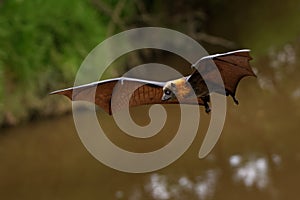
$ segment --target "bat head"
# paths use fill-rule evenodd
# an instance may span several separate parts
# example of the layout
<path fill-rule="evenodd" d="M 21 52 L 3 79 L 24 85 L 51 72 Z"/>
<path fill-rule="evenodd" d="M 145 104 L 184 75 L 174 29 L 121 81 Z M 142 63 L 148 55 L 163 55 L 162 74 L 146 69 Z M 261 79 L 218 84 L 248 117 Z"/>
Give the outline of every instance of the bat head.
<path fill-rule="evenodd" d="M 171 99 L 176 99 L 175 92 L 176 94 L 176 87 L 175 83 L 172 82 L 172 81 L 168 81 L 170 82 L 167 82 L 163 88 L 163 92 L 162 101 L 165 101 Z"/>

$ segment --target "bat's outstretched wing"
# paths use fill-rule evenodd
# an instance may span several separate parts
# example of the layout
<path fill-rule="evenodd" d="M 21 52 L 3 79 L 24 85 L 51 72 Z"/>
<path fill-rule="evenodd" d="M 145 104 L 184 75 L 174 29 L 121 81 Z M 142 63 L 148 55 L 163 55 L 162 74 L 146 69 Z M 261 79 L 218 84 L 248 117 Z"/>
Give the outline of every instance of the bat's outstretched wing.
<path fill-rule="evenodd" d="M 220 89 L 217 77 L 219 72 L 223 80 L 225 89 L 226 91 L 226 95 L 231 95 L 236 103 L 238 103 L 235 97 L 236 90 L 239 82 L 243 77 L 248 76 L 256 76 L 252 70 L 249 61 L 252 59 L 249 54 L 250 50 L 242 50 L 234 51 L 222 54 L 217 54 L 201 58 L 198 62 L 193 65 L 196 68 L 190 76 L 188 80 L 194 89 L 200 91 L 196 91 L 197 95 L 203 93 L 204 95 L 209 92 L 205 83 L 211 84 L 215 91 L 211 92 L 218 92 L 218 89 Z M 218 67 L 218 72 L 213 66 L 211 68 L 212 62 Z"/>
<path fill-rule="evenodd" d="M 162 101 L 163 88 L 167 82 L 159 82 L 140 79 L 121 77 L 122 78 L 117 78 L 105 80 L 66 89 L 55 91 L 49 94 L 61 94 L 67 96 L 73 101 L 86 101 L 94 103 L 111 115 L 112 110 L 119 110 L 127 106 L 131 107 L 135 106 L 151 104 L 179 104 L 178 100 L 174 100 Z M 219 72 L 223 80 L 226 92 L 226 95 L 231 95 L 237 104 L 235 94 L 238 83 L 244 76 L 255 76 L 250 66 L 249 61 L 251 58 L 249 54 L 249 50 L 240 50 L 222 54 L 218 54 L 201 58 L 198 62 L 193 65 L 196 68 L 191 75 L 187 77 L 188 82 L 190 83 L 198 97 L 198 105 L 205 105 L 209 109 L 207 102 L 210 99 L 205 97 L 209 94 L 206 83 L 213 85 L 213 92 L 223 92 L 218 81 Z M 194 104 L 194 102 L 189 99 L 185 99 L 180 103 L 189 104 Z M 211 68 L 212 61 L 217 66 L 218 70 L 215 68 Z M 112 98 L 114 93 L 116 94 L 115 98 Z"/>
<path fill-rule="evenodd" d="M 165 82 L 148 81 L 148 80 L 120 77 L 122 78 L 117 78 L 99 81 L 88 84 L 56 91 L 49 94 L 58 94 L 65 95 L 73 101 L 86 101 L 94 103 L 100 107 L 105 111 L 111 115 L 112 109 L 112 96 L 114 92 L 116 95 L 113 106 L 115 110 L 121 109 L 128 105 L 128 101 L 130 107 L 134 106 L 151 104 L 172 103 L 178 103 L 177 101 L 171 102 L 163 102 L 161 99 L 163 92 L 163 87 L 165 84 Z"/>

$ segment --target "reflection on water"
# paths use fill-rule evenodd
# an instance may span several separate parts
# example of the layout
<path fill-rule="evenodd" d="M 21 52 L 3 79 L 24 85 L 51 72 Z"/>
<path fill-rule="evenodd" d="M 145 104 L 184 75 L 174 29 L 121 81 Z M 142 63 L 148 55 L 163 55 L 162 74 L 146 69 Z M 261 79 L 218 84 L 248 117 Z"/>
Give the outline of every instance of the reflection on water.
<path fill-rule="evenodd" d="M 167 178 L 166 176 L 161 176 L 157 174 L 153 174 L 150 176 L 150 180 L 148 185 L 146 186 L 149 191 L 154 199 L 168 199 L 170 198 L 172 194 L 171 195 L 167 188 L 168 187 Z"/>
<path fill-rule="evenodd" d="M 217 181 L 217 170 L 208 170 L 201 176 L 195 177 L 195 181 L 190 180 L 188 177 L 184 176 L 179 177 L 172 181 L 175 182 L 170 182 L 167 176 L 155 173 L 151 174 L 149 182 L 146 186 L 146 191 L 151 193 L 153 199 L 161 200 L 166 199 L 184 199 L 193 196 L 198 197 L 198 199 L 206 199 L 209 197 L 213 197 L 213 193 L 214 193 Z"/>
<path fill-rule="evenodd" d="M 249 160 L 244 164 L 240 166 L 241 165 L 238 165 L 235 173 L 234 177 L 233 177 L 235 181 L 242 181 L 247 187 L 251 187 L 255 186 L 261 189 L 266 188 L 269 182 L 268 171 L 268 164 L 266 159 L 264 158 L 259 158 L 257 159 Z"/>
<path fill-rule="evenodd" d="M 190 180 L 188 177 L 184 176 L 178 177 L 173 183 L 169 181 L 167 176 L 155 173 L 150 175 L 150 180 L 146 187 L 146 191 L 151 193 L 153 199 L 161 200 L 166 199 L 183 199 L 187 198 L 191 196 L 195 196 L 199 199 L 205 199 L 213 197 L 213 193 L 214 193 L 217 181 L 217 171 L 213 170 L 208 170 L 201 176 L 195 178 L 195 181 Z M 186 194 L 185 196 L 182 194 Z"/>
<path fill-rule="evenodd" d="M 195 191 L 199 199 L 206 199 L 209 197 L 213 197 L 213 193 L 215 192 L 215 188 L 218 180 L 217 177 L 217 171 L 215 170 L 209 170 L 205 172 L 205 174 L 201 177 L 196 177 L 199 179 L 196 184 L 195 187 Z"/>
<path fill-rule="evenodd" d="M 174 174 L 170 176 L 158 173 L 150 173 L 144 187 L 139 190 L 135 189 L 128 198 L 133 200 L 138 199 L 142 199 L 140 194 L 149 193 L 152 199 L 158 200 L 175 199 L 187 199 L 192 197 L 196 199 L 214 199 L 215 193 L 222 182 L 223 182 L 221 174 L 225 172 L 218 168 L 214 169 L 208 169 L 201 172 L 198 176 L 190 177 L 183 175 L 182 176 Z M 235 184 L 244 186 L 247 188 L 255 190 L 256 188 L 262 191 L 272 187 L 272 178 L 269 170 L 270 170 L 268 158 L 264 157 L 253 157 L 247 158 L 240 155 L 231 155 L 228 160 L 232 171 L 231 180 L 227 180 L 228 184 L 232 180 Z M 273 154 L 271 162 L 279 168 L 281 164 L 281 156 Z M 116 194 L 123 194 L 119 190 Z M 121 195 L 117 195 L 121 199 Z"/>
<path fill-rule="evenodd" d="M 284 66 L 289 70 L 293 70 L 295 62 L 296 62 L 296 55 L 295 48 L 290 44 L 286 44 L 281 50 L 277 51 L 273 49 L 271 49 L 269 53 L 270 57 L 270 67 L 277 69 Z"/>
<path fill-rule="evenodd" d="M 277 87 L 278 85 L 277 84 L 282 82 L 286 79 L 289 74 L 295 73 L 297 69 L 297 65 L 296 61 L 297 61 L 296 47 L 290 44 L 285 44 L 281 50 L 270 49 L 268 57 L 266 58 L 267 60 L 268 65 L 263 67 L 261 69 L 263 73 L 259 74 L 258 78 L 258 82 L 261 88 L 265 90 L 270 90 L 268 91 L 276 92 Z M 271 73 L 266 73 L 267 71 Z M 298 87 L 296 91 L 299 89 Z"/>

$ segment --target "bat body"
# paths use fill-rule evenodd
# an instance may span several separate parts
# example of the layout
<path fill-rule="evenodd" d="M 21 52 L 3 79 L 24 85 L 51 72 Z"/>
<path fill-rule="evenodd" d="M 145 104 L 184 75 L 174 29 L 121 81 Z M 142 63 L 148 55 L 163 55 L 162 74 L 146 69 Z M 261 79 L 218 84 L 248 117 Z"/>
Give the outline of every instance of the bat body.
<path fill-rule="evenodd" d="M 249 61 L 252 59 L 249 54 L 249 50 L 239 50 L 222 54 L 218 54 L 204 57 L 199 60 L 193 65 L 194 69 L 191 75 L 173 80 L 162 82 L 131 78 L 122 77 L 118 78 L 104 80 L 88 84 L 56 91 L 49 94 L 62 94 L 74 101 L 80 100 L 94 103 L 110 114 L 114 111 L 121 109 L 125 106 L 135 106 L 151 104 L 176 104 L 180 103 L 189 104 L 196 104 L 190 98 L 196 93 L 198 104 L 205 106 L 205 112 L 210 112 L 209 103 L 208 105 L 210 92 L 218 92 L 223 94 L 232 96 L 235 103 L 239 104 L 235 97 L 236 89 L 240 80 L 246 76 L 256 76 L 251 68 Z M 117 101 L 112 101 L 113 92 L 117 97 Z M 219 82 L 218 77 L 220 74 L 224 85 Z"/>

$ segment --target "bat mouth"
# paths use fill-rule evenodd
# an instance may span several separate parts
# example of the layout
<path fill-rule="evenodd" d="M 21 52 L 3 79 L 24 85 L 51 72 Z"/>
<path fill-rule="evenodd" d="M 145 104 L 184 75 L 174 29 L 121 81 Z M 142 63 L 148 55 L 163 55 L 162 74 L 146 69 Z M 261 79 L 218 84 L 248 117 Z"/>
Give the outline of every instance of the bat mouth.
<path fill-rule="evenodd" d="M 170 99 L 171 97 L 172 96 L 163 95 L 161 99 L 162 101 L 166 101 Z"/>

